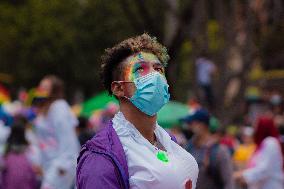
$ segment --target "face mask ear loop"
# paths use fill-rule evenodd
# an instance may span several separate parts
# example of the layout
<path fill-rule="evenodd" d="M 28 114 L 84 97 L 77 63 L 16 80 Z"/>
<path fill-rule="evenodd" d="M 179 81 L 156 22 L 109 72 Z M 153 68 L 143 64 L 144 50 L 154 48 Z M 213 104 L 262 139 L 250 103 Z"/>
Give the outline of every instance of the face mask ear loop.
<path fill-rule="evenodd" d="M 128 99 L 126 100 L 130 101 L 130 98 L 126 96 L 123 96 L 123 98 Z"/>

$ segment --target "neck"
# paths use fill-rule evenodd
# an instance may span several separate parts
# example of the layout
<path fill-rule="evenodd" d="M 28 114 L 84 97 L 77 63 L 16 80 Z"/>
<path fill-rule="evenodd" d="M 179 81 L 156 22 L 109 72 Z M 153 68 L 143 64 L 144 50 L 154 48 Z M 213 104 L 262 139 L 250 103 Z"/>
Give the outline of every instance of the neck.
<path fill-rule="evenodd" d="M 120 110 L 128 121 L 134 125 L 137 130 L 141 133 L 143 137 L 147 139 L 150 143 L 153 143 L 155 140 L 154 129 L 155 131 L 156 122 L 157 118 L 155 114 L 155 116 L 149 116 L 139 110 L 127 100 L 122 99 L 120 105 Z"/>

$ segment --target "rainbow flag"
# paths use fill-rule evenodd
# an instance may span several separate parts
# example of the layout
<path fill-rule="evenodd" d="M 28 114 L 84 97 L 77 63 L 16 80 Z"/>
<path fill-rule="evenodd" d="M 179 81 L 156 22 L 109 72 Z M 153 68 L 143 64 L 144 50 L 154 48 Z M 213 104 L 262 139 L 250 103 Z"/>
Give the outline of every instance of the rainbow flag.
<path fill-rule="evenodd" d="M 0 105 L 6 102 L 9 102 L 10 100 L 10 95 L 8 91 L 4 86 L 0 84 Z"/>

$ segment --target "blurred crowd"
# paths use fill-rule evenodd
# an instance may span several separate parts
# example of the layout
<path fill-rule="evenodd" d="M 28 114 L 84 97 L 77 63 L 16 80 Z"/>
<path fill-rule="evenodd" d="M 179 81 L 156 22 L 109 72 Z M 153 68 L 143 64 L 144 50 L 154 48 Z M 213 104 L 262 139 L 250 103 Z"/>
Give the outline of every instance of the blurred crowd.
<path fill-rule="evenodd" d="M 88 117 L 80 116 L 80 112 L 77 105 L 70 107 L 64 97 L 64 82 L 56 76 L 50 75 L 42 79 L 37 87 L 27 92 L 20 91 L 17 99 L 11 102 L 8 90 L 0 85 L 0 189 L 16 189 L 20 188 L 27 189 L 69 189 L 74 188 L 75 184 L 76 161 L 80 151 L 81 145 L 94 136 L 95 132 L 104 127 L 117 111 L 118 109 L 117 105 L 110 103 L 102 110 L 95 112 L 92 116 Z"/>
<path fill-rule="evenodd" d="M 275 117 L 268 113 L 257 117 L 254 123 L 250 125 L 231 126 L 224 128 L 204 109 L 199 109 L 182 120 L 193 135 L 184 145 L 185 149 L 193 155 L 198 163 L 199 167 L 199 175 L 197 185 L 197 189 L 204 189 L 208 188 L 219 189 L 223 188 L 228 189 L 234 188 L 239 189 L 260 189 L 277 188 L 281 189 L 284 187 L 283 156 L 283 133 L 281 135 L 279 131 L 282 125 L 278 128 L 275 123 Z"/>
<path fill-rule="evenodd" d="M 18 188 L 29 189 L 69 189 L 74 188 L 76 162 L 81 146 L 109 122 L 118 110 L 117 104 L 110 104 L 97 114 L 90 117 L 81 117 L 64 99 L 64 82 L 55 76 L 46 76 L 40 82 L 33 94 L 33 98 L 27 98 L 26 95 L 20 94 L 18 99 L 10 103 L 2 101 L 0 108 L 0 189 L 14 189 Z M 197 189 L 229 189 L 233 188 L 240 189 L 267 188 L 282 189 L 284 181 L 283 166 L 284 118 L 284 108 L 283 97 L 278 93 L 272 93 L 263 100 L 248 99 L 248 113 L 244 117 L 243 122 L 233 125 L 224 126 L 218 119 L 196 101 L 190 101 L 188 115 L 180 119 L 180 125 L 168 129 L 176 138 L 178 143 L 194 156 L 199 166 L 199 173 Z M 0 98 L 4 99 L 6 93 L 2 92 Z M 209 99 L 207 104 L 212 105 Z M 209 93 L 206 98 L 211 98 Z"/>

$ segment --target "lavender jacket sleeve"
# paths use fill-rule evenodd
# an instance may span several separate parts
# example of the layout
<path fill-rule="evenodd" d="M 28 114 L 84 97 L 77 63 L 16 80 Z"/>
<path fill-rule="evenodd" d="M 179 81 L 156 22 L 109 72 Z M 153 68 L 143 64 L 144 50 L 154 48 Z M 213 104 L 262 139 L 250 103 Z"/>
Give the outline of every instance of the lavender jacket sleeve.
<path fill-rule="evenodd" d="M 106 156 L 103 155 L 90 152 L 85 152 L 81 158 L 79 165 L 78 163 L 77 172 L 77 188 L 80 189 L 119 189 L 121 188 L 121 184 L 119 178 L 119 174 L 114 164 L 113 164 L 111 159 Z"/>

